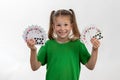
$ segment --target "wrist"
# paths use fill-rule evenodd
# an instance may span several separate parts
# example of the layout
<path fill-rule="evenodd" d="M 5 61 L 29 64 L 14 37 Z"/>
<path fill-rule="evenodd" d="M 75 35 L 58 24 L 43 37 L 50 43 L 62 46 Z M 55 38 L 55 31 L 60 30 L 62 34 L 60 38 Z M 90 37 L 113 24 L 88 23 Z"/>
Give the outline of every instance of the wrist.
<path fill-rule="evenodd" d="M 33 52 L 37 51 L 37 48 L 35 46 L 34 48 L 30 48 L 31 52 Z"/>
<path fill-rule="evenodd" d="M 98 49 L 99 48 L 92 47 L 93 52 L 94 51 L 97 51 Z"/>

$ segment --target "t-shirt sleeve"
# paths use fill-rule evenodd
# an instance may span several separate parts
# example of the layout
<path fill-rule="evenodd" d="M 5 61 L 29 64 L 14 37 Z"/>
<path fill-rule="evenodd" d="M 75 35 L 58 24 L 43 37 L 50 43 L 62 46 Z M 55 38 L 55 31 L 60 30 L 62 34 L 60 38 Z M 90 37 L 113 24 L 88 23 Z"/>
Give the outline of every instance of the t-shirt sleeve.
<path fill-rule="evenodd" d="M 47 44 L 46 44 L 40 48 L 37 55 L 37 59 L 40 63 L 41 62 L 42 65 L 45 65 L 47 62 Z"/>
<path fill-rule="evenodd" d="M 86 47 L 83 43 L 81 43 L 80 48 L 80 62 L 85 65 L 87 63 L 91 56 Z"/>

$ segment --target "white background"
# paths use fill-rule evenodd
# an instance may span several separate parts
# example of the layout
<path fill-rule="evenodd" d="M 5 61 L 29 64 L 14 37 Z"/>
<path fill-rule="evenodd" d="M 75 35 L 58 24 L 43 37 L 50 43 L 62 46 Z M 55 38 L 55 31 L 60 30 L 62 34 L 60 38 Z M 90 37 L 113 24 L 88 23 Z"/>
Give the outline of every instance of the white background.
<path fill-rule="evenodd" d="M 81 32 L 87 25 L 93 24 L 97 25 L 97 27 L 101 29 L 103 33 L 104 39 L 101 40 L 101 46 L 99 49 L 99 53 L 97 63 L 95 68 L 92 72 L 83 66 L 82 67 L 81 75 L 80 79 L 83 80 L 120 80 L 120 57 L 120 46 L 119 48 L 120 42 L 120 35 L 119 37 L 120 31 L 119 32 L 120 22 L 120 1 L 118 0 L 0 0 L 0 80 L 45 80 L 46 66 L 42 67 L 37 71 L 32 71 L 30 67 L 30 63 L 29 60 L 30 56 L 29 49 L 26 45 L 22 37 L 23 32 L 25 28 L 29 25 L 36 24 L 41 26 L 47 31 L 48 31 L 49 21 L 50 12 L 53 10 L 64 9 L 68 9 L 72 8 L 75 12 L 77 20 L 78 25 Z M 41 46 L 37 46 L 39 50 L 39 48 Z"/>

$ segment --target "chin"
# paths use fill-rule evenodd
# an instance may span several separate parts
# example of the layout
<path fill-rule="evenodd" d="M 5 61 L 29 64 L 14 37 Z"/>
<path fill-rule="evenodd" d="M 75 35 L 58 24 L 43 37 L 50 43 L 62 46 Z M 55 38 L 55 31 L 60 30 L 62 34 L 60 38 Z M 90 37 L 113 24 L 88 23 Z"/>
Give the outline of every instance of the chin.
<path fill-rule="evenodd" d="M 63 36 L 58 36 L 62 39 L 64 39 L 68 37 L 67 35 Z"/>

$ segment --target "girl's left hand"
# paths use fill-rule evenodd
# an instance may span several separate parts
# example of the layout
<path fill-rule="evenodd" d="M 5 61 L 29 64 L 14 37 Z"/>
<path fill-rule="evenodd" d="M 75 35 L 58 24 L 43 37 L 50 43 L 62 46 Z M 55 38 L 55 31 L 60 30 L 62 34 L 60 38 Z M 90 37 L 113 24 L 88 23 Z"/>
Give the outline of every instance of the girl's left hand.
<path fill-rule="evenodd" d="M 99 48 L 100 44 L 100 41 L 98 39 L 94 38 L 93 39 L 92 37 L 91 42 L 93 46 L 93 49 L 95 49 Z"/>

